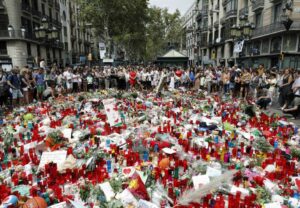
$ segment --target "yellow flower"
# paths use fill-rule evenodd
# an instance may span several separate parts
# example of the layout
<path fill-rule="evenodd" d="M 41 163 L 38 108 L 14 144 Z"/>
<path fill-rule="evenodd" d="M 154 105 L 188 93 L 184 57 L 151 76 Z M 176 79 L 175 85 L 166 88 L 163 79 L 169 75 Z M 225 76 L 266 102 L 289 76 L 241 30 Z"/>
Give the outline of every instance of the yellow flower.
<path fill-rule="evenodd" d="M 129 184 L 129 188 L 132 189 L 137 189 L 138 187 L 138 181 L 139 180 L 136 179 L 132 180 Z"/>

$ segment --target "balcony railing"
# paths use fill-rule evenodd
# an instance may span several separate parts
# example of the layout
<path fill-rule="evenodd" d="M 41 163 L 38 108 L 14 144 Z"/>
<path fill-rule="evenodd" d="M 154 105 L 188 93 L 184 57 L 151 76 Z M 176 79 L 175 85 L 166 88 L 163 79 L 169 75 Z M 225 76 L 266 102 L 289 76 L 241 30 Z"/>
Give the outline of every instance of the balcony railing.
<path fill-rule="evenodd" d="M 225 24 L 226 20 L 225 16 L 224 18 L 223 16 L 220 20 L 220 24 L 223 24 L 221 25 Z"/>
<path fill-rule="evenodd" d="M 265 26 L 260 27 L 255 29 L 253 32 L 253 37 L 262 36 L 262 35 L 266 35 L 277 32 L 284 31 L 285 31 L 285 29 L 284 25 L 280 22 L 275 22 L 275 23 Z"/>
<path fill-rule="evenodd" d="M 207 26 L 202 26 L 201 29 L 202 32 L 207 32 L 208 30 L 208 26 L 206 25 Z"/>
<path fill-rule="evenodd" d="M 249 9 L 250 8 L 246 7 L 239 10 L 239 17 L 246 16 L 248 16 L 249 10 Z"/>
<path fill-rule="evenodd" d="M 32 10 L 32 15 L 37 17 L 40 18 L 42 17 L 42 13 L 39 11 L 33 8 L 32 8 L 31 12 Z"/>
<path fill-rule="evenodd" d="M 231 10 L 227 12 L 226 13 L 226 18 L 235 17 L 237 16 L 237 10 Z"/>
<path fill-rule="evenodd" d="M 27 4 L 22 3 L 21 7 L 23 12 L 27 12 L 27 13 L 31 14 L 31 7 Z"/>
<path fill-rule="evenodd" d="M 0 55 L 7 55 L 7 50 L 5 49 L 0 49 Z"/>
<path fill-rule="evenodd" d="M 60 10 L 60 6 L 58 2 L 55 2 L 55 8 L 58 10 Z"/>
<path fill-rule="evenodd" d="M 217 28 L 219 27 L 219 21 L 218 20 L 214 22 L 214 27 Z"/>
<path fill-rule="evenodd" d="M 36 40 L 38 39 L 36 39 L 34 34 L 32 33 L 26 32 L 19 30 L 14 30 L 10 31 L 6 30 L 0 30 L 0 40 L 3 39 L 7 40 L 8 39 L 13 39 L 11 40 L 18 39 L 28 39 L 37 41 Z"/>
<path fill-rule="evenodd" d="M 264 7 L 264 0 L 255 0 L 257 1 L 252 1 L 252 11 L 256 11 L 257 10 L 265 8 Z"/>
<path fill-rule="evenodd" d="M 53 0 L 48 0 L 48 4 L 51 5 L 53 5 Z"/>
<path fill-rule="evenodd" d="M 222 5 L 225 6 L 227 4 L 228 0 L 222 0 Z"/>

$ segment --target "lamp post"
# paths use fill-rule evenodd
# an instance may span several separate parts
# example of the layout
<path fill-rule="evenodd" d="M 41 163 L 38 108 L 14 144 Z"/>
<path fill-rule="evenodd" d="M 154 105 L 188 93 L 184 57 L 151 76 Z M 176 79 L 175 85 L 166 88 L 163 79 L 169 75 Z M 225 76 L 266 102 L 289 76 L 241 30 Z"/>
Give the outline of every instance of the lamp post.
<path fill-rule="evenodd" d="M 9 25 L 7 29 L 8 29 L 8 33 L 9 37 L 13 37 L 14 35 L 14 30 L 13 26 Z"/>
<path fill-rule="evenodd" d="M 250 39 L 252 35 L 252 33 L 255 28 L 254 24 L 248 22 L 247 18 L 243 17 L 241 17 L 240 21 L 240 25 L 233 25 L 230 30 L 231 36 L 233 38 L 234 42 L 237 41 L 246 41 Z M 234 54 L 235 60 L 235 65 L 236 63 L 236 57 L 237 59 L 235 52 Z"/>
<path fill-rule="evenodd" d="M 46 17 L 43 17 L 41 21 L 41 26 L 39 27 L 35 27 L 35 29 L 34 31 L 36 39 L 43 43 L 41 44 L 52 45 L 58 45 L 59 41 L 59 33 L 56 27 L 51 27 L 50 28 L 49 23 Z"/>

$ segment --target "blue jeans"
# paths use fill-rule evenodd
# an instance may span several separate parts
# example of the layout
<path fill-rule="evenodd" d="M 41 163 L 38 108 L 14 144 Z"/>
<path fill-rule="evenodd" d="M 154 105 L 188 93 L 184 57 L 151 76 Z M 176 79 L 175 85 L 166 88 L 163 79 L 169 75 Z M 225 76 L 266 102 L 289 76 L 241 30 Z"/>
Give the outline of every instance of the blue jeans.
<path fill-rule="evenodd" d="M 224 93 L 228 93 L 229 91 L 229 84 L 224 84 L 223 89 L 224 89 Z"/>

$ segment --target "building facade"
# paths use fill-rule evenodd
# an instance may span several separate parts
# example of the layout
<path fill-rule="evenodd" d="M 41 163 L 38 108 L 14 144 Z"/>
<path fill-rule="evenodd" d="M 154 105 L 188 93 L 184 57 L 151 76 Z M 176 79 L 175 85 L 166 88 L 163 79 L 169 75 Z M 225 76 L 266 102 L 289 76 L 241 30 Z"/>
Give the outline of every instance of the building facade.
<path fill-rule="evenodd" d="M 200 0 L 196 17 L 197 26 L 195 30 L 197 35 L 197 49 L 195 49 L 199 55 L 199 62 L 203 65 L 211 64 L 218 65 L 231 66 L 235 64 L 246 67 L 255 67 L 259 64 L 263 64 L 267 67 L 273 67 L 282 68 L 287 67 L 300 68 L 300 43 L 299 39 L 300 23 L 300 0 L 204 0 Z M 237 41 L 244 41 L 242 51 L 238 53 L 234 53 L 234 46 Z M 239 37 L 232 37 L 232 27 L 239 28 Z M 243 33 L 245 27 L 249 27 L 250 34 L 246 36 Z M 287 20 L 292 21 L 288 31 L 286 27 Z"/>
<path fill-rule="evenodd" d="M 185 42 L 185 47 L 184 51 L 182 50 L 181 52 L 185 54 L 189 57 L 189 65 L 197 65 L 198 63 L 197 44 L 196 23 L 197 9 L 197 1 L 195 1 L 188 10 L 183 17 L 183 28 L 185 31 L 185 38 L 186 44 Z"/>
<path fill-rule="evenodd" d="M 92 38 L 90 26 L 85 26 L 78 18 L 79 7 L 71 0 L 0 0 L 0 66 L 9 70 L 13 66 L 17 66 L 22 67 L 26 65 L 33 67 L 38 66 L 40 61 L 44 59 L 48 67 L 55 63 L 60 66 L 68 64 L 82 63 L 86 64 L 88 61 L 88 56 L 91 51 L 91 43 Z"/>

